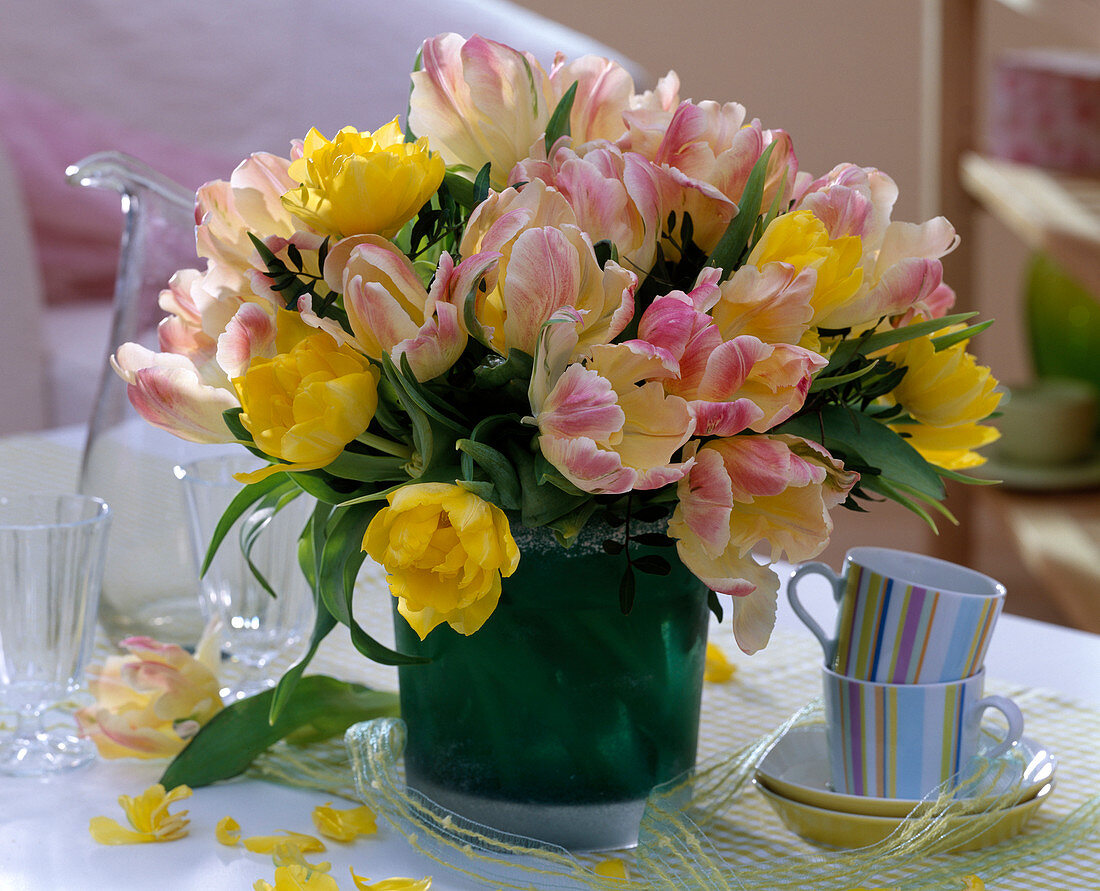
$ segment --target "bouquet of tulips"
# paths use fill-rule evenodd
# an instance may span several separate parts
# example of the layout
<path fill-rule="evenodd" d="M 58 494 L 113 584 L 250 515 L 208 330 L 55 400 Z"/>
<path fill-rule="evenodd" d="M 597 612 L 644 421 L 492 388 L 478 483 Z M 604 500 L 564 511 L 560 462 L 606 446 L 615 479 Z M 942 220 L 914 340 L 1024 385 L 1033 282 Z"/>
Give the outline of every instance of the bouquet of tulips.
<path fill-rule="evenodd" d="M 283 157 L 257 153 L 197 193 L 197 245 L 207 267 L 178 271 L 161 297 L 160 353 L 125 343 L 112 360 L 140 414 L 154 424 L 195 442 L 238 442 L 270 464 L 248 477 L 224 520 L 309 492 L 319 503 L 301 539 L 301 565 L 314 587 L 318 610 L 311 651 L 338 622 L 349 625 L 356 648 L 373 660 L 401 662 L 354 621 L 351 604 L 354 579 L 367 555 L 385 566 L 400 612 L 422 638 L 441 622 L 470 635 L 487 620 L 520 556 L 512 529 L 547 526 L 566 547 L 592 517 L 610 520 L 623 536 L 606 544 L 609 559 L 622 560 L 621 605 L 629 613 L 635 572 L 666 573 L 667 559 L 632 556 L 631 543 L 662 544 L 711 590 L 712 609 L 730 614 L 739 645 L 749 653 L 767 644 L 779 582 L 767 562 L 808 560 L 827 544 L 831 509 L 889 497 L 932 519 L 948 480 L 984 460 L 974 451 L 997 436 L 984 421 L 997 407 L 996 381 L 965 350 L 982 325 L 948 312 L 955 295 L 942 280 L 941 259 L 958 240 L 948 220 L 892 221 L 896 184 L 881 171 L 843 163 L 820 177 L 800 172 L 789 134 L 764 127 L 736 103 L 682 101 L 674 73 L 640 94 L 626 70 L 606 58 L 557 59 L 549 72 L 528 54 L 485 39 L 447 34 L 425 41 L 413 74 L 408 114 L 369 132 L 348 126 L 329 138 L 313 129 Z M 633 530 L 663 518 L 662 533 Z M 293 685 L 309 656 L 282 683 Z"/>

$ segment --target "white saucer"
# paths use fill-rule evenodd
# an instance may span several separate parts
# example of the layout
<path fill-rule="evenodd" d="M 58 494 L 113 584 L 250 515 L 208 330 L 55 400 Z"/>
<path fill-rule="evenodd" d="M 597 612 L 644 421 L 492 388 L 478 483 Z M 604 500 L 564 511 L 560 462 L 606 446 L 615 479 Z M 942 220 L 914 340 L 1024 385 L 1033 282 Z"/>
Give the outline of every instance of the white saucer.
<path fill-rule="evenodd" d="M 858 796 L 835 792 L 830 785 L 830 767 L 824 724 L 796 725 L 777 741 L 757 766 L 755 777 L 759 785 L 786 799 L 830 811 L 867 816 L 904 817 L 923 804 L 919 801 Z M 1053 778 L 1056 762 L 1051 752 L 1025 736 L 1014 748 L 1019 770 L 1007 769 L 997 777 L 978 783 L 966 790 L 965 798 L 1002 794 L 1019 787 L 1019 793 L 1013 797 L 1013 803 L 1024 802 L 1036 796 Z"/>

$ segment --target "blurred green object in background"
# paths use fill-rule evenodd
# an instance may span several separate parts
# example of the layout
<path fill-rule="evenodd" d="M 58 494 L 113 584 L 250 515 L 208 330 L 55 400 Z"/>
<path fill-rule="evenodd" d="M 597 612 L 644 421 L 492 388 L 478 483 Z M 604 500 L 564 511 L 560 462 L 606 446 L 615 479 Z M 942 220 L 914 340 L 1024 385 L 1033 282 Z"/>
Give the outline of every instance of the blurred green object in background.
<path fill-rule="evenodd" d="M 1033 257 L 1028 271 L 1025 296 L 1027 329 L 1034 372 L 1037 377 L 1067 377 L 1088 381 L 1100 391 L 1100 295 L 1092 294 L 1045 253 L 1037 252 Z"/>

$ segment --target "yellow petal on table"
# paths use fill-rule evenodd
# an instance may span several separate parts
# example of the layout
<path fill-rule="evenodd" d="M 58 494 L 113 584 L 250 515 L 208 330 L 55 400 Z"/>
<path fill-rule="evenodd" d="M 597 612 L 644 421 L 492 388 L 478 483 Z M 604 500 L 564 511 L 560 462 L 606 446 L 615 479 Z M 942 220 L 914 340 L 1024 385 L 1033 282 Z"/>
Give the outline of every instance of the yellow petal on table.
<path fill-rule="evenodd" d="M 331 868 L 331 862 L 325 861 L 317 863 L 312 863 L 306 860 L 302 850 L 294 841 L 289 840 L 276 844 L 272 853 L 273 861 L 277 867 L 288 866 L 299 867 L 308 871 L 329 872 Z"/>
<path fill-rule="evenodd" d="M 147 835 L 124 827 L 115 820 L 104 816 L 97 816 L 90 819 L 89 830 L 93 838 L 97 843 L 105 845 L 114 845 L 148 843 L 155 840 Z"/>
<path fill-rule="evenodd" d="M 234 846 L 240 841 L 240 825 L 230 816 L 225 816 L 217 823 L 215 833 L 217 841 L 223 845 L 230 846 Z"/>
<path fill-rule="evenodd" d="M 708 642 L 705 657 L 704 680 L 713 683 L 723 683 L 729 681 L 735 673 L 736 667 L 730 663 L 724 653 L 716 644 Z"/>
<path fill-rule="evenodd" d="M 339 887 L 335 880 L 324 872 L 312 871 L 307 868 L 295 866 L 281 866 L 276 868 L 274 875 L 274 884 L 262 879 L 257 880 L 253 886 L 254 891 L 339 891 Z"/>
<path fill-rule="evenodd" d="M 610 857 L 600 861 L 593 866 L 593 871 L 598 875 L 605 878 L 612 878 L 626 880 L 628 876 L 625 862 L 621 859 L 616 857 Z"/>
<path fill-rule="evenodd" d="M 400 877 L 385 879 L 372 883 L 366 878 L 356 875 L 353 868 L 351 872 L 355 888 L 359 891 L 429 891 L 432 884 L 432 877 L 425 877 L 421 879 L 415 879 Z"/>
<path fill-rule="evenodd" d="M 118 800 L 132 829 L 127 829 L 116 820 L 103 816 L 96 816 L 90 821 L 89 830 L 96 843 L 111 845 L 149 843 L 175 840 L 186 835 L 189 822 L 186 818 L 187 810 L 172 815 L 167 810 L 172 803 L 191 796 L 192 790 L 184 785 L 178 786 L 168 793 L 161 784 L 155 784 L 136 797 L 121 795 Z"/>
<path fill-rule="evenodd" d="M 374 813 L 365 806 L 342 809 L 333 808 L 329 802 L 324 805 L 315 807 L 312 812 L 312 819 L 319 833 L 325 837 L 340 841 L 350 841 L 360 835 L 374 834 L 378 831 Z"/>
<path fill-rule="evenodd" d="M 306 834 L 283 830 L 281 835 L 257 836 L 251 836 L 243 839 L 242 843 L 246 849 L 254 853 L 273 854 L 276 846 L 288 841 L 293 842 L 303 853 L 322 852 L 326 850 L 324 843 L 312 836 Z"/>

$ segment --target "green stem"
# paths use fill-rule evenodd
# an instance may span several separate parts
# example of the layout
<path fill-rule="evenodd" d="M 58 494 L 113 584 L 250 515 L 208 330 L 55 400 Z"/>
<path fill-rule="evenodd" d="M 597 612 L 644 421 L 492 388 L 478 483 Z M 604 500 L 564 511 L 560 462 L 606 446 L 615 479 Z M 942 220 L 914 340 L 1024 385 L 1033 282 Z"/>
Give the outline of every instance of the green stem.
<path fill-rule="evenodd" d="M 356 440 L 361 443 L 384 453 L 406 460 L 412 459 L 413 450 L 408 446 L 366 431 L 358 436 Z"/>

